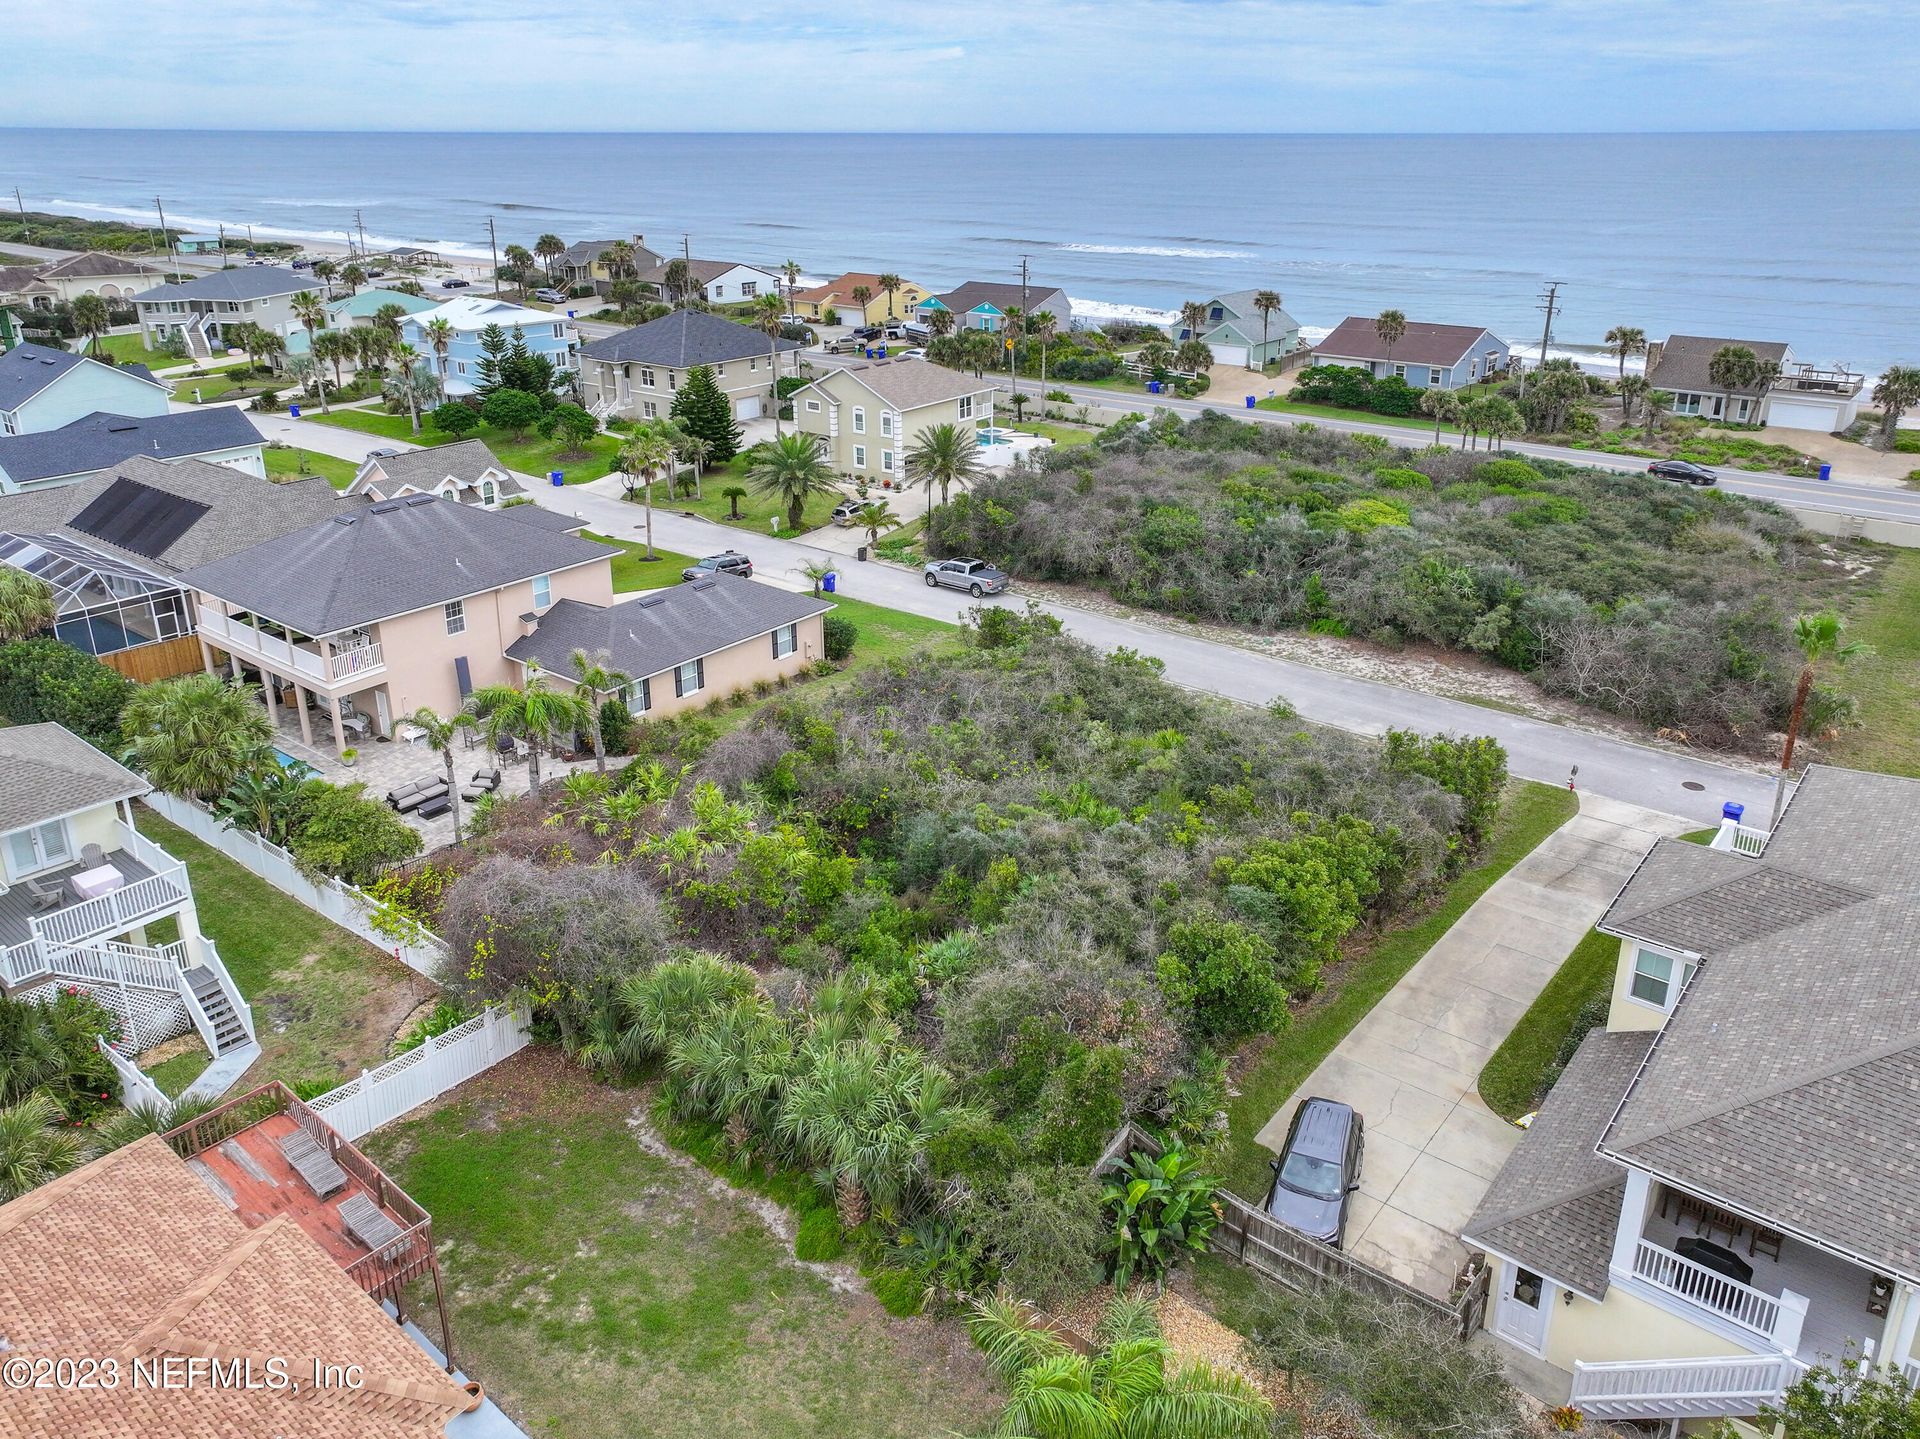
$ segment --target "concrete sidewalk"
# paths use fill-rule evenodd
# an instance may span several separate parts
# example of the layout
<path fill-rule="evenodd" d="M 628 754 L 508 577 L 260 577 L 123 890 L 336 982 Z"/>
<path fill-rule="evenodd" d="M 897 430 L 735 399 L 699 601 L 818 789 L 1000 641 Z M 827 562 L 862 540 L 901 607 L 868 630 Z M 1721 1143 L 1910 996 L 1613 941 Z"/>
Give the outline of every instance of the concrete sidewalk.
<path fill-rule="evenodd" d="M 1476 1093 L 1478 1074 L 1494 1050 L 1596 921 L 1656 839 L 1698 827 L 1673 816 L 1585 794 L 1578 814 L 1493 885 L 1340 1043 L 1257 1136 L 1260 1144 L 1278 1150 L 1299 1100 L 1318 1095 L 1350 1103 L 1364 1119 L 1366 1142 L 1361 1181 L 1348 1221 L 1347 1248 L 1355 1257 L 1442 1298 L 1466 1253 L 1457 1236 L 1522 1133 L 1488 1109 Z"/>

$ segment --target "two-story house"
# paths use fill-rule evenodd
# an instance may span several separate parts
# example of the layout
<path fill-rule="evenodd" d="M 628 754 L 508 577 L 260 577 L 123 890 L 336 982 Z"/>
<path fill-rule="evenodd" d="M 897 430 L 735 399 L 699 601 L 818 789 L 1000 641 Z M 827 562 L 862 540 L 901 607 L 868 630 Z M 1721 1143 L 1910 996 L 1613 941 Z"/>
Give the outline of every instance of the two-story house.
<path fill-rule="evenodd" d="M 577 537 L 581 522 L 531 504 L 493 510 L 417 493 L 345 512 L 186 572 L 179 581 L 195 593 L 204 666 L 214 672 L 218 650 L 235 678 L 257 674 L 271 714 L 311 748 L 316 722 L 339 749 L 391 733 L 396 720 L 423 706 L 450 716 L 473 689 L 512 682 L 519 672 L 504 653 L 550 606 L 567 599 L 603 606 L 612 602 L 611 548 Z"/>
<path fill-rule="evenodd" d="M 264 439 L 244 412 L 231 406 L 210 406 L 198 409 L 140 417 L 94 412 L 56 429 L 0 437 L 0 495 L 72 484 L 137 456 L 160 461 L 195 459 L 265 478 Z"/>
<path fill-rule="evenodd" d="M 714 304 L 736 304 L 755 299 L 762 294 L 783 294 L 783 279 L 772 272 L 739 262 L 695 258 L 684 260 L 699 298 Z M 675 261 L 669 260 L 641 270 L 637 279 L 665 296 L 669 287 L 669 268 Z"/>
<path fill-rule="evenodd" d="M 0 354 L 0 437 L 51 431 L 99 412 L 135 417 L 167 415 L 171 391 L 142 365 L 108 365 L 73 353 L 28 342 Z"/>
<path fill-rule="evenodd" d="M 890 295 L 882 286 L 879 273 L 847 272 L 833 280 L 795 292 L 792 297 L 794 314 L 820 322 L 830 310 L 835 314 L 839 323 L 851 325 L 881 324 L 890 320 L 914 318 L 919 306 L 932 296 L 932 291 L 918 283 L 903 279 Z M 864 302 L 854 296 L 855 290 L 865 290 Z"/>
<path fill-rule="evenodd" d="M 688 370 L 701 364 L 711 368 L 737 419 L 748 420 L 771 414 L 777 403 L 777 381 L 798 376 L 801 343 L 784 339 L 770 339 L 764 332 L 708 312 L 682 310 L 584 345 L 580 353 L 581 392 L 594 415 L 646 420 L 666 415 Z"/>
<path fill-rule="evenodd" d="M 366 328 L 372 326 L 379 311 L 386 306 L 397 306 L 406 316 L 436 309 L 442 301 L 395 290 L 372 288 L 336 297 L 326 302 L 327 328 L 336 329 Z M 304 354 L 310 351 L 311 336 L 303 327 L 286 336 L 289 354 Z"/>
<path fill-rule="evenodd" d="M 1379 336 L 1374 318 L 1348 316 L 1314 348 L 1313 363 L 1363 369 L 1375 378 L 1398 377 L 1411 387 L 1453 389 L 1481 382 L 1505 370 L 1509 361 L 1509 345 L 1483 327 L 1407 321 L 1404 334 L 1390 346 Z"/>
<path fill-rule="evenodd" d="M 1299 323 L 1282 308 L 1262 313 L 1257 303 L 1259 290 L 1244 290 L 1216 296 L 1205 302 L 1206 313 L 1198 337 L 1211 348 L 1216 364 L 1241 365 L 1258 370 L 1300 348 Z M 1176 344 L 1195 337 L 1185 323 L 1176 321 L 1171 330 Z"/>
<path fill-rule="evenodd" d="M 794 394 L 794 414 L 801 431 L 820 437 L 823 455 L 836 471 L 856 481 L 910 483 L 904 454 L 927 428 L 950 423 L 970 428 L 992 428 L 994 382 L 913 357 L 855 364 L 826 374 Z"/>
<path fill-rule="evenodd" d="M 553 260 L 553 273 L 556 283 L 569 288 L 587 284 L 593 285 L 598 293 L 604 294 L 615 280 L 649 270 L 663 263 L 664 257 L 644 244 L 644 236 L 636 233 L 627 243 L 632 256 L 620 275 L 616 275 L 605 254 L 618 241 L 610 239 L 575 242 Z"/>
<path fill-rule="evenodd" d="M 132 297 L 147 348 L 160 348 L 174 338 L 183 341 L 192 356 L 207 357 L 232 347 L 227 330 L 247 323 L 284 337 L 301 327 L 291 308 L 294 297 L 315 287 L 311 276 L 286 267 L 251 265 L 215 271 L 198 277 L 145 290 Z"/>
<path fill-rule="evenodd" d="M 578 367 L 579 340 L 575 324 L 563 317 L 489 296 L 463 296 L 410 315 L 402 322 L 402 337 L 435 367 L 447 395 L 455 397 L 474 393 L 479 376 L 478 365 L 484 353 L 480 337 L 489 326 L 497 326 L 511 337 L 517 332 L 531 351 L 545 356 L 554 365 L 556 389 L 571 384 Z M 444 353 L 436 347 L 433 338 L 441 321 L 451 330 Z"/>
<path fill-rule="evenodd" d="M 233 1055 L 242 1065 L 254 1038 L 251 1012 L 199 924 L 186 866 L 136 829 L 131 801 L 151 789 L 147 781 L 56 723 L 0 727 L 0 993 L 29 1000 L 72 985 L 90 993 L 119 1019 L 124 1034 L 103 1037 L 122 1063 L 166 1040 L 195 1029 L 215 1057 Z M 177 938 L 156 944 L 147 927 L 173 920 Z"/>
<path fill-rule="evenodd" d="M 375 502 L 428 494 L 492 510 L 526 491 L 521 482 L 480 440 L 464 441 L 389 454 L 368 455 L 345 493 Z"/>
<path fill-rule="evenodd" d="M 129 304 L 134 295 L 164 280 L 166 273 L 155 266 L 110 252 L 91 251 L 36 265 L 0 267 L 0 297 L 13 297 L 31 309 L 51 309 L 56 303 L 69 302 L 83 295 L 97 295 L 117 305 Z"/>
<path fill-rule="evenodd" d="M 1723 423 L 1755 424 L 1828 433 L 1846 430 L 1857 417 L 1865 377 L 1847 370 L 1818 368 L 1795 360 L 1787 343 L 1684 335 L 1671 335 L 1666 341 L 1649 344 L 1646 362 L 1648 384 L 1673 396 L 1671 411 L 1675 416 L 1694 416 Z M 1745 348 L 1763 368 L 1751 386 L 1733 391 L 1713 377 L 1713 360 L 1722 349 Z"/>
<path fill-rule="evenodd" d="M 1711 847 L 1661 840 L 1620 891 L 1598 927 L 1621 942 L 1606 1028 L 1589 1035 L 1464 1229 L 1465 1241 L 1488 1254 L 1493 1269 L 1491 1332 L 1539 1361 L 1574 1406 L 1599 1419 L 1693 1421 L 1753 1417 L 1810 1367 L 1857 1353 L 1920 1378 L 1915 1342 L 1920 1316 L 1920 982 L 1920 782 L 1814 765 L 1770 834 L 1726 819 Z"/>
<path fill-rule="evenodd" d="M 967 282 L 949 293 L 925 298 L 913 311 L 920 324 L 931 326 L 931 315 L 941 310 L 953 314 L 955 330 L 981 330 L 995 334 L 1007 328 L 1009 312 L 1024 309 L 1024 314 L 1051 313 L 1060 329 L 1071 328 L 1073 315 L 1070 297 L 1057 287 L 1034 284 L 1023 287 L 1017 283 Z"/>

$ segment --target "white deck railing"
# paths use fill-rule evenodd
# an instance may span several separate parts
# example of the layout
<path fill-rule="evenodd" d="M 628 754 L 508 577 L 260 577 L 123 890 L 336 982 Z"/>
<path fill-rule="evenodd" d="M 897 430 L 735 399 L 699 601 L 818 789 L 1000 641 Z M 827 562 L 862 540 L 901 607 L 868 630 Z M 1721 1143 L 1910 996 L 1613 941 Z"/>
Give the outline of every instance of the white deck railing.
<path fill-rule="evenodd" d="M 337 680 L 374 673 L 385 669 L 382 645 L 376 642 L 333 653 L 329 665 L 330 679 Z"/>
<path fill-rule="evenodd" d="M 126 931 L 180 907 L 190 894 L 185 866 L 177 861 L 164 870 L 125 885 L 102 896 L 30 917 L 29 923 L 39 940 L 57 945 L 77 944 L 100 936 Z"/>
<path fill-rule="evenodd" d="M 1708 847 L 1731 852 L 1747 857 L 1759 858 L 1763 855 L 1770 838 L 1770 831 L 1724 818 Z"/>
<path fill-rule="evenodd" d="M 247 658 L 259 659 L 302 677 L 322 683 L 328 683 L 327 665 L 320 654 L 258 627 L 202 608 L 197 621 L 201 633 Z"/>
<path fill-rule="evenodd" d="M 1785 1293 L 1777 1297 L 1714 1271 L 1652 1241 L 1642 1238 L 1636 1246 L 1633 1273 L 1636 1278 L 1778 1346 L 1784 1352 L 1791 1353 L 1798 1345 L 1800 1323 L 1805 1317 L 1806 1301 L 1799 1296 Z"/>
<path fill-rule="evenodd" d="M 112 1065 L 122 1086 L 121 1102 L 126 1109 L 148 1108 L 163 1116 L 171 1115 L 173 1103 L 147 1075 L 97 1035 L 94 1041 Z"/>
<path fill-rule="evenodd" d="M 1604 1418 L 1697 1417 L 1755 1414 L 1763 1405 L 1780 1402 L 1786 1388 L 1804 1373 L 1807 1366 L 1787 1355 L 1593 1363 L 1576 1362 L 1569 1402 L 1581 1411 Z"/>

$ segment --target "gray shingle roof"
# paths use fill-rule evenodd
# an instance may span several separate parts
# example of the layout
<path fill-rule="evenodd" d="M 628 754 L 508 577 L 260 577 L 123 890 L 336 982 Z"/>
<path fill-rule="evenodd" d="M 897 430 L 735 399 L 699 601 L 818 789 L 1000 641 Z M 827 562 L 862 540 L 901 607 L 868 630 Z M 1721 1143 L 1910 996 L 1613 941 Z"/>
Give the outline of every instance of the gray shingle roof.
<path fill-rule="evenodd" d="M 97 412 L 57 429 L 21 435 L 0 437 L 0 472 L 19 486 L 64 476 L 97 472 L 136 455 L 165 460 L 264 443 L 262 437 L 244 413 L 229 405 L 148 417 L 129 417 Z"/>
<path fill-rule="evenodd" d="M 46 279 L 63 278 L 108 277 L 131 275 L 160 275 L 165 273 L 156 266 L 108 252 L 92 251 L 71 256 L 39 267 L 39 274 Z"/>
<path fill-rule="evenodd" d="M 1213 302 L 1222 306 L 1243 322 L 1243 328 L 1250 326 L 1252 335 L 1257 338 L 1260 332 L 1262 318 L 1254 302 L 1260 290 L 1247 289 L 1215 296 Z M 1298 329 L 1298 322 L 1283 308 L 1274 310 L 1267 318 L 1268 337 L 1284 336 L 1289 330 Z"/>
<path fill-rule="evenodd" d="M 704 285 L 710 283 L 728 271 L 737 267 L 758 268 L 745 262 L 693 258 L 685 261 L 695 282 Z M 642 268 L 638 276 L 639 282 L 659 285 L 666 282 L 668 269 L 673 260 L 665 260 L 653 266 Z"/>
<path fill-rule="evenodd" d="M 1716 390 L 1708 372 L 1713 355 L 1725 346 L 1743 346 L 1753 351 L 1758 360 L 1784 364 L 1788 348 L 1785 343 L 1683 335 L 1672 335 L 1662 345 L 1660 353 L 1646 377 L 1655 388 L 1693 392 Z"/>
<path fill-rule="evenodd" d="M 313 635 L 325 635 L 611 556 L 611 548 L 514 520 L 510 515 L 425 495 L 381 503 L 321 521 L 184 574 L 180 582 Z"/>
<path fill-rule="evenodd" d="M 917 358 L 895 358 L 846 366 L 831 373 L 851 375 L 895 409 L 906 410 L 980 393 L 994 388 L 994 380 L 982 379 Z M 814 384 L 821 387 L 832 375 L 826 375 Z"/>
<path fill-rule="evenodd" d="M 502 493 L 509 495 L 522 493 L 524 488 L 483 441 L 466 440 L 438 446 L 427 447 L 369 460 L 351 488 L 350 493 L 361 493 L 377 473 L 384 476 L 390 487 L 410 485 L 425 492 L 450 477 L 462 485 L 477 485 L 485 472 L 492 469 L 505 477 L 501 484 Z"/>
<path fill-rule="evenodd" d="M 1607 931 L 1698 954 L 1717 951 L 1812 921 L 1871 897 L 1861 890 L 1827 882 L 1772 864 L 1669 839 L 1660 841 L 1625 886 L 1601 922 Z"/>
<path fill-rule="evenodd" d="M 17 346 L 0 357 L 0 410 L 13 410 L 80 365 L 88 362 L 80 355 L 28 342 Z"/>
<path fill-rule="evenodd" d="M 278 483 L 245 472 L 192 459 L 166 463 L 144 456 L 132 456 L 97 475 L 73 484 L 0 497 L 0 530 L 16 534 L 56 534 L 77 541 L 100 554 L 129 561 L 149 573 L 168 574 L 214 561 L 346 509 L 357 509 L 363 501 L 341 499 L 323 477 Z M 70 526 L 73 521 L 120 477 L 209 506 L 208 512 L 156 556 L 137 554 Z"/>
<path fill-rule="evenodd" d="M 506 651 L 509 659 L 538 662 L 542 669 L 563 675 L 571 673 L 570 656 L 577 649 L 609 655 L 612 667 L 635 678 L 659 675 L 695 658 L 705 657 L 833 608 L 832 603 L 735 576 L 715 576 L 710 580 L 681 585 L 604 608 L 569 600 L 557 601 L 541 619 L 535 633 L 515 641 Z"/>
<path fill-rule="evenodd" d="M 149 783 L 57 723 L 37 723 L 0 729 L 0 832 L 7 832 L 94 806 L 146 793 Z"/>
<path fill-rule="evenodd" d="M 1392 347 L 1391 359 L 1395 363 L 1450 367 L 1466 357 L 1486 331 L 1483 327 L 1408 321 L 1403 337 Z M 1386 361 L 1388 347 L 1378 338 L 1373 317 L 1348 317 L 1314 347 L 1316 355 Z"/>
<path fill-rule="evenodd" d="M 1018 283 L 966 282 L 950 292 L 937 296 L 942 304 L 958 314 L 985 303 L 1003 311 L 1022 307 L 1023 288 Z M 1038 308 L 1059 290 L 1057 286 L 1034 283 L 1028 285 L 1024 292 L 1027 305 Z M 1069 317 L 1055 315 L 1064 324 Z"/>
<path fill-rule="evenodd" d="M 1594 1031 L 1588 1035 L 1549 1095 L 1529 1129 L 1490 1186 L 1462 1233 L 1469 1242 L 1482 1244 L 1596 1300 L 1604 1297 L 1608 1283 L 1608 1264 L 1620 1213 L 1626 1173 L 1618 1164 L 1597 1156 L 1593 1147 L 1652 1042 L 1647 1031 Z"/>
<path fill-rule="evenodd" d="M 763 331 L 707 312 L 681 310 L 582 346 L 582 357 L 616 363 L 643 363 L 678 368 L 726 363 L 751 357 L 765 357 L 769 352 L 769 338 Z M 773 347 L 783 352 L 804 348 L 799 342 L 781 339 L 773 341 Z"/>
<path fill-rule="evenodd" d="M 179 283 L 167 283 L 139 293 L 134 298 L 139 304 L 190 299 L 240 301 L 293 293 L 316 288 L 310 275 L 284 267 L 248 265 L 220 270 Z"/>

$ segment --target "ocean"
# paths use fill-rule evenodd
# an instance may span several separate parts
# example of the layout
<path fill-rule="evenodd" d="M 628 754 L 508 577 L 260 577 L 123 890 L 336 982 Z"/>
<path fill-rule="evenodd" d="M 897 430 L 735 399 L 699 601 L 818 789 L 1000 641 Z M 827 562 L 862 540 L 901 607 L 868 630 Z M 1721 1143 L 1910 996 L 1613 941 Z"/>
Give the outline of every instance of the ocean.
<path fill-rule="evenodd" d="M 341 242 L 358 219 L 372 245 L 410 242 L 484 259 L 491 214 L 503 246 L 553 232 L 570 241 L 642 233 L 654 249 L 758 262 L 797 261 L 810 276 L 890 268 L 929 286 L 1016 278 L 1024 255 L 1036 282 L 1066 289 L 1078 319 L 1162 318 L 1182 301 L 1245 288 L 1276 288 L 1311 337 L 1351 315 L 1397 307 L 1413 319 L 1486 325 L 1515 345 L 1538 345 L 1543 283 L 1561 281 L 1555 347 L 1596 345 L 1610 326 L 1788 341 L 1798 359 L 1868 371 L 1920 357 L 1920 289 L 1913 282 L 1915 236 L 1920 234 L 1920 132 L 1697 135 L 1300 136 L 417 134 L 0 130 L 0 192 L 18 185 L 28 210 L 147 220 L 159 194 L 174 224 Z"/>

